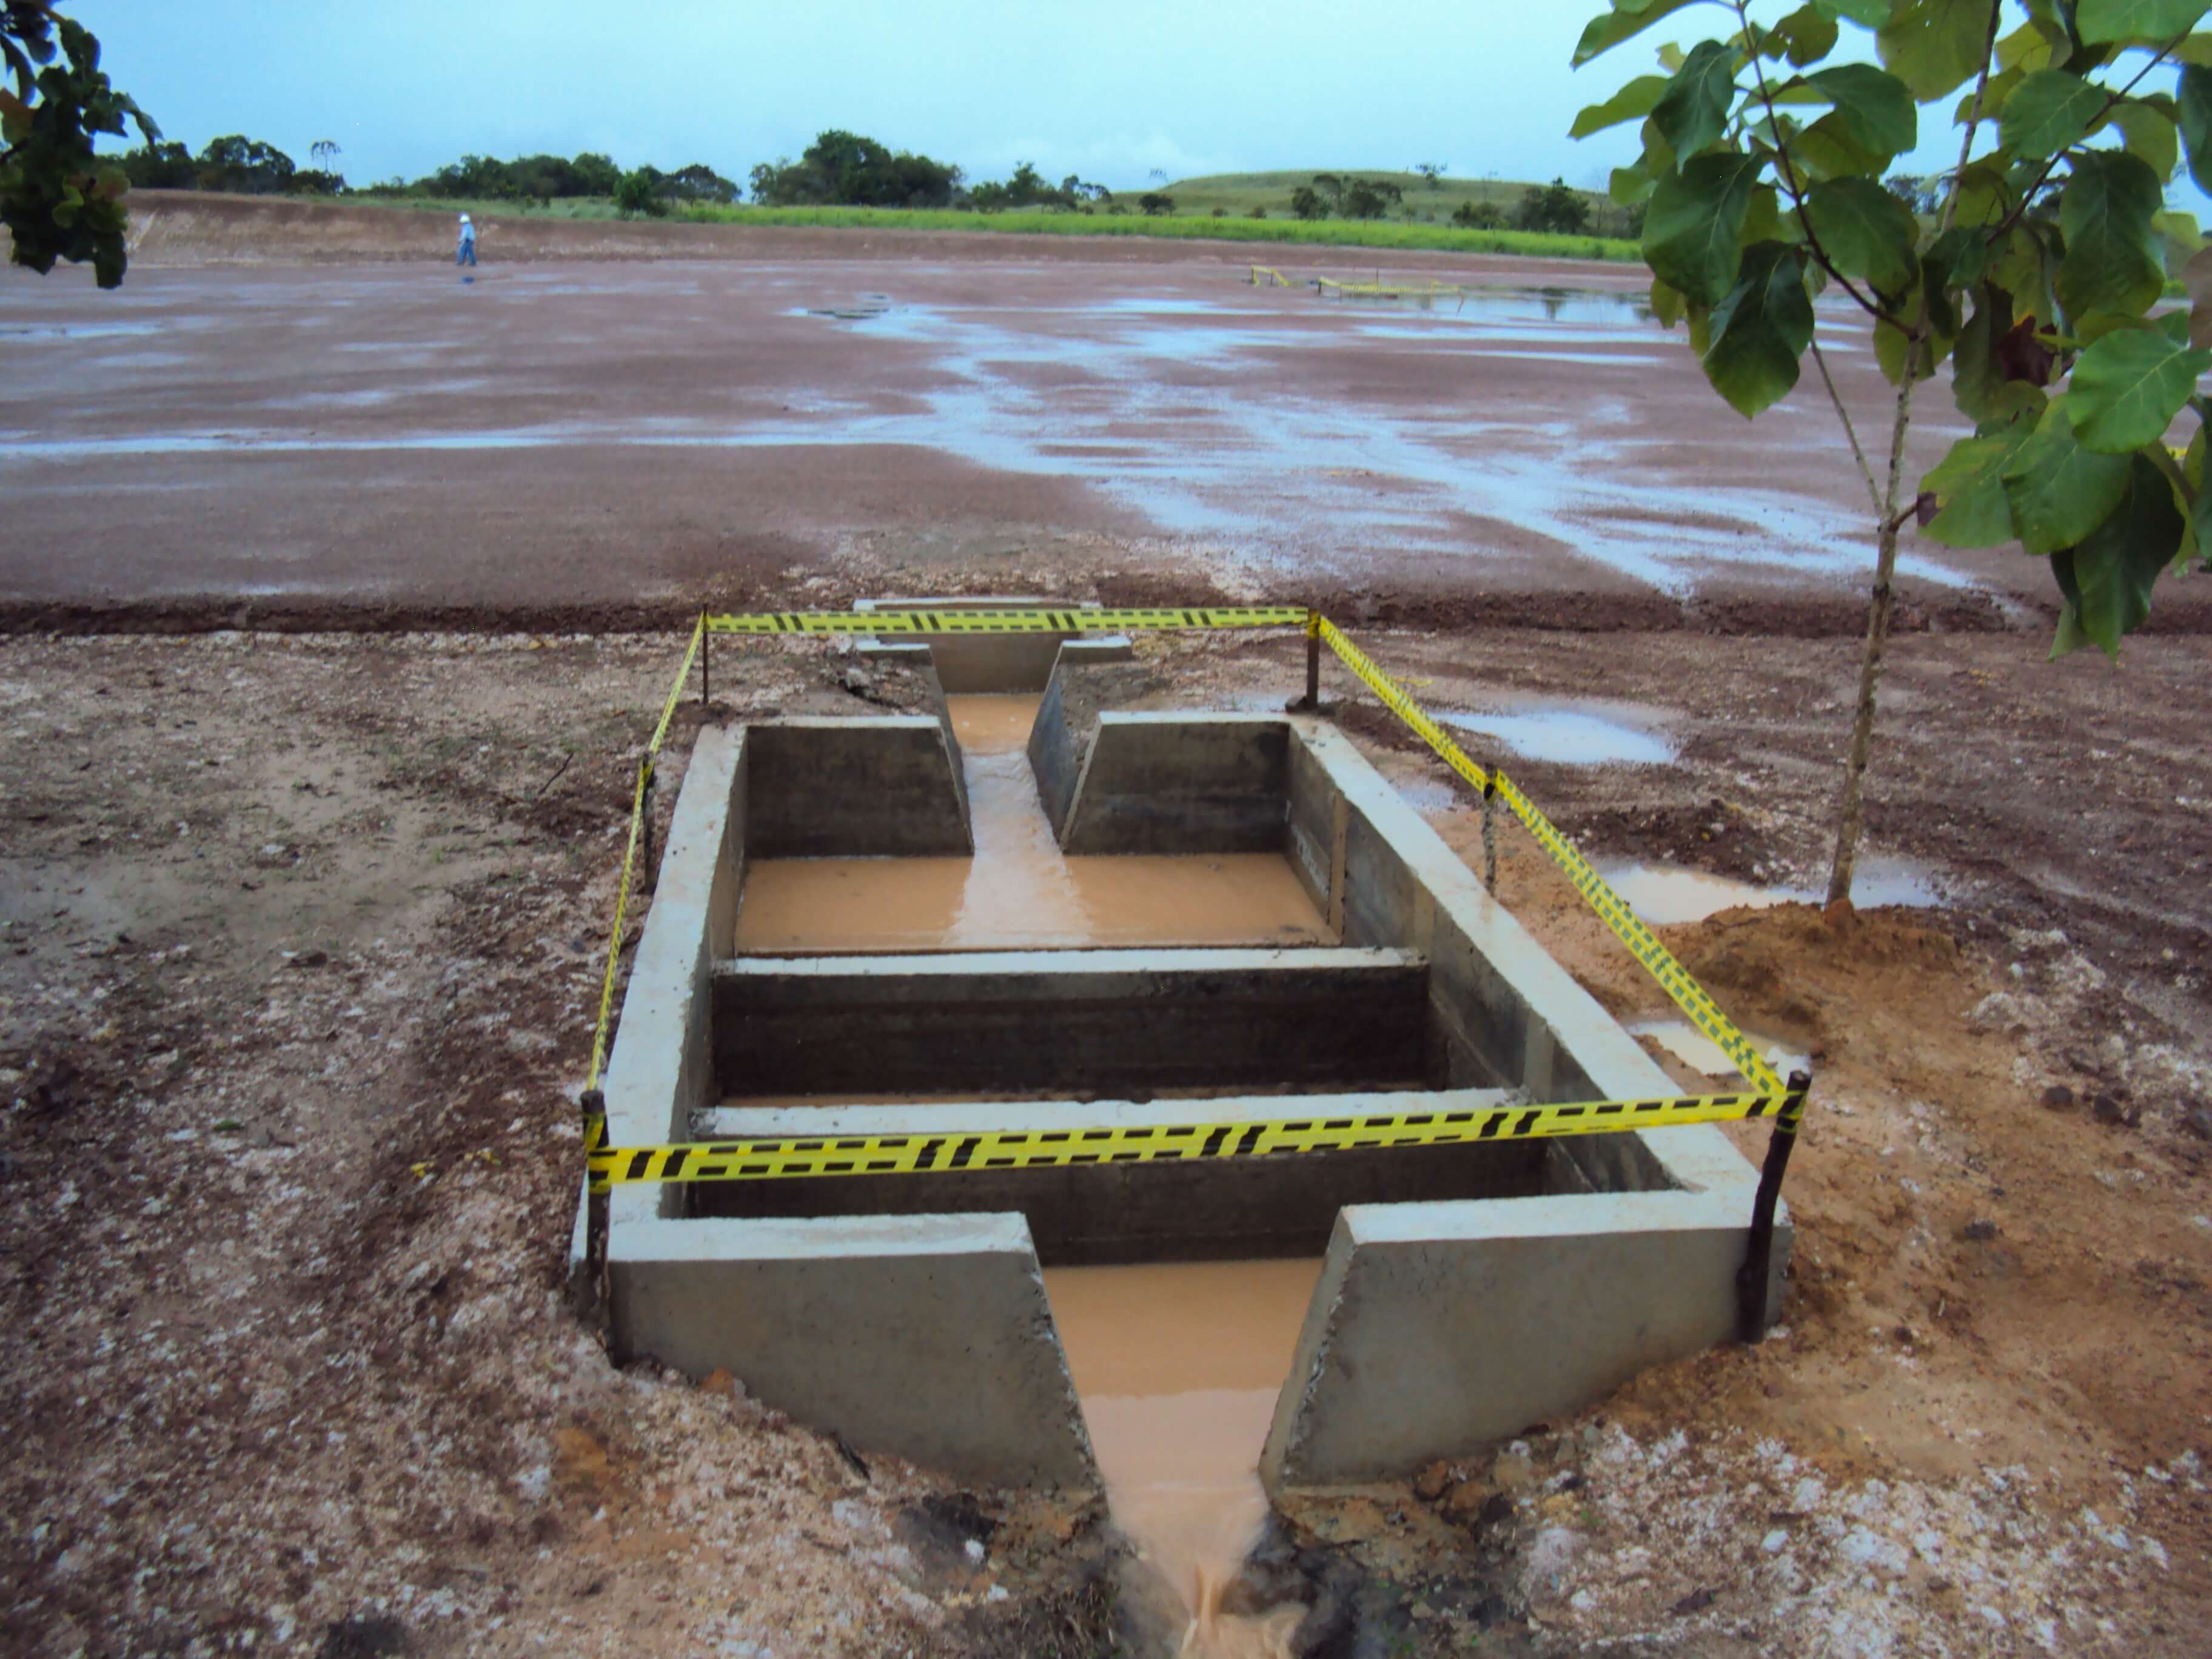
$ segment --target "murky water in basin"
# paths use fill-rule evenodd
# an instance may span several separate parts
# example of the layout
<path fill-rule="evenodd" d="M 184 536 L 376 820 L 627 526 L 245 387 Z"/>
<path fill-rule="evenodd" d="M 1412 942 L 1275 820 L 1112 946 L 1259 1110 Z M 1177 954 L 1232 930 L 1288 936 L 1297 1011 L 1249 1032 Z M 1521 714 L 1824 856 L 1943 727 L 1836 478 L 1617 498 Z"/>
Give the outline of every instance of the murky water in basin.
<path fill-rule="evenodd" d="M 964 758 L 976 853 L 974 858 L 766 860 L 749 866 L 737 931 L 739 951 L 977 950 L 1151 945 L 1300 945 L 1328 942 L 1328 927 L 1283 856 L 1269 854 L 1188 856 L 1067 857 L 1060 853 L 1038 799 L 1024 749 L 1039 699 L 1034 696 L 949 698 Z"/>
<path fill-rule="evenodd" d="M 1114 1519 L 1174 1596 L 1188 1622 L 1182 1652 L 1218 1659 L 1271 1659 L 1288 1654 L 1287 1638 L 1304 1609 L 1294 1607 L 1248 1620 L 1221 1614 L 1218 1599 L 1257 1537 L 1268 1510 L 1255 1468 L 1321 1266 L 1318 1259 L 1047 1270 L 1046 1288 L 1108 1490 Z"/>

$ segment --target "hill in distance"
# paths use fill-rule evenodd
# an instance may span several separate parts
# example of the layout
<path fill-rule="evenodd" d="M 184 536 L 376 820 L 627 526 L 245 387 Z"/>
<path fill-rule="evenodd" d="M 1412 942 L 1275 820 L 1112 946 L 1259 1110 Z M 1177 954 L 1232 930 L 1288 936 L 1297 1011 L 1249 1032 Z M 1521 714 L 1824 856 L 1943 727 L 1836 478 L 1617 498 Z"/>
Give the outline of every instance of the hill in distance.
<path fill-rule="evenodd" d="M 1150 188 L 1174 198 L 1176 215 L 1210 215 L 1215 207 L 1224 208 L 1231 216 L 1246 216 L 1255 206 L 1265 206 L 1270 217 L 1290 217 L 1291 193 L 1297 186 L 1310 185 L 1316 172 L 1332 172 L 1348 180 L 1353 177 L 1397 185 L 1404 193 L 1403 204 L 1419 217 L 1443 223 L 1463 202 L 1493 203 L 1510 214 L 1531 185 L 1528 181 L 1457 178 L 1447 174 L 1433 183 L 1415 173 L 1370 168 L 1315 168 L 1197 176 Z M 1584 192 L 1595 208 L 1605 203 L 1605 198 Z M 1144 192 L 1135 191 L 1118 193 L 1132 197 Z"/>

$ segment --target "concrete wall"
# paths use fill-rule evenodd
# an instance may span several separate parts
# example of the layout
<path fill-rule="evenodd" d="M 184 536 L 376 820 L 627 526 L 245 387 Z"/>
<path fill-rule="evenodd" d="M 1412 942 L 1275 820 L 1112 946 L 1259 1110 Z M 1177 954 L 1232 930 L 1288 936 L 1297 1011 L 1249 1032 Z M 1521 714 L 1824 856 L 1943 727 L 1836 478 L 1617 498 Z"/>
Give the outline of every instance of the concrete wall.
<path fill-rule="evenodd" d="M 618 1353 L 650 1356 L 694 1377 L 726 1368 L 759 1400 L 866 1450 L 885 1449 L 970 1482 L 1097 1491 L 1098 1476 L 1026 1228 L 1018 1214 L 778 1221 L 663 1220 L 616 1228 L 608 1259 Z"/>
<path fill-rule="evenodd" d="M 864 655 L 896 659 L 917 653 L 933 663 L 946 692 L 957 694 L 1015 693 L 1037 690 L 1046 685 L 1064 642 L 1079 641 L 1092 660 L 1127 660 L 1133 652 L 1127 636 L 1048 632 L 1000 635 L 914 635 L 887 632 L 862 640 L 860 647 Z M 964 596 L 957 599 L 932 598 L 866 599 L 856 602 L 855 611 L 1084 610 L 1098 608 L 1095 602 L 1070 606 L 1036 596 Z"/>
<path fill-rule="evenodd" d="M 716 966 L 713 1029 L 717 1073 L 724 1095 L 1132 1091 L 1229 1087 L 1345 1088 L 1419 1082 L 1427 1017 L 1426 963 L 1405 951 L 1257 950 L 1025 951 L 849 958 L 738 958 Z"/>
<path fill-rule="evenodd" d="M 1175 854 L 1275 852 L 1284 848 L 1290 728 L 1281 718 L 1179 713 L 1102 712 L 1067 810 L 1060 841 L 1068 854 Z"/>
<path fill-rule="evenodd" d="M 927 715 L 889 717 L 792 719 L 747 727 L 746 752 L 748 812 L 744 830 L 746 856 L 782 858 L 968 855 L 973 849 L 958 757 L 942 720 Z"/>
<path fill-rule="evenodd" d="M 1700 1126 L 1553 1142 L 1544 1198 L 1348 1208 L 1338 1224 L 1261 1466 L 1270 1486 L 1329 1486 L 1401 1474 L 1598 1400 L 1642 1366 L 1685 1357 L 1728 1340 L 1735 1328 L 1735 1277 L 1745 1256 L 1756 1173 L 1717 1127 Z M 1395 945 L 1425 953 L 1431 963 L 1431 1082 L 1516 1086 L 1544 1101 L 1668 1097 L 1679 1091 L 1647 1054 L 1521 927 L 1448 848 L 1333 727 L 1300 720 L 1291 762 L 1292 856 L 1348 945 Z M 1785 1212 L 1778 1222 L 1767 1305 L 1778 1308 L 1792 1233 Z"/>
<path fill-rule="evenodd" d="M 1270 1488 L 1337 1486 L 1400 1476 L 1431 1461 L 1464 1454 L 1596 1402 L 1640 1370 L 1729 1341 L 1735 1316 L 1728 1286 L 1744 1255 L 1745 1211 L 1713 1195 L 1673 1193 L 1347 1207 L 1340 1217 L 1261 1462 Z"/>
<path fill-rule="evenodd" d="M 1223 1160 L 1109 1164 L 1017 1170 L 975 1169 L 903 1176 L 813 1177 L 702 1186 L 696 1189 L 701 1206 L 716 1214 L 754 1216 L 888 1215 L 1018 1210 L 1026 1217 L 1042 1260 L 1054 1266 L 1313 1255 L 1325 1249 L 1342 1205 L 1439 1199 L 1490 1200 L 1547 1192 L 1551 1167 L 1541 1143 L 1522 1142 Z M 1305 1113 L 1343 1115 L 1491 1109 L 1504 1098 L 1493 1091 L 1459 1096 L 1402 1093 L 1252 1097 L 1135 1103 L 1062 1101 L 905 1106 L 720 1107 L 703 1115 L 696 1127 L 708 1139 L 942 1136 L 954 1152 L 963 1135 L 1192 1123 L 1240 1126 Z"/>

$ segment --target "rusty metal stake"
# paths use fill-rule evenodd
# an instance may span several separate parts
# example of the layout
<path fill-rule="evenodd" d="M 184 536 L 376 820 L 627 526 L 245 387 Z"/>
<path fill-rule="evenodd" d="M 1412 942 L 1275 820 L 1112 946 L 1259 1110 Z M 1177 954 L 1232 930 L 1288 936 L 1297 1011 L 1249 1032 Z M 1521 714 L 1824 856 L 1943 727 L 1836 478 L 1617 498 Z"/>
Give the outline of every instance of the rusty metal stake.
<path fill-rule="evenodd" d="M 700 702 L 702 708 L 708 703 L 710 697 L 710 664 L 712 635 L 707 626 L 707 613 L 703 606 L 700 622 L 700 661 L 701 680 Z"/>
<path fill-rule="evenodd" d="M 1481 834 L 1483 854 L 1483 884 L 1493 899 L 1497 896 L 1498 873 L 1496 834 L 1496 782 L 1494 774 L 1487 777 L 1482 793 Z"/>

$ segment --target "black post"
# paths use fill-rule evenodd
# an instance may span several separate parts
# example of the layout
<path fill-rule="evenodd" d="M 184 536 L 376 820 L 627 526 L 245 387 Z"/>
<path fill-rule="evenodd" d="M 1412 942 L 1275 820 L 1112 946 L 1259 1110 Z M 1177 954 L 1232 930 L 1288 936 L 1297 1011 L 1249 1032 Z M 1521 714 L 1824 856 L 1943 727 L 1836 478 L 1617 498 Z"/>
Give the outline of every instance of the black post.
<path fill-rule="evenodd" d="M 1310 613 L 1306 629 L 1306 682 L 1304 697 L 1288 705 L 1290 712 L 1318 712 L 1322 641 L 1316 613 Z"/>
<path fill-rule="evenodd" d="M 1781 1186 L 1796 1137 L 1811 1080 L 1809 1073 L 1802 1070 L 1790 1073 L 1785 1097 L 1775 1120 L 1755 1196 L 1746 1259 L 1737 1275 L 1739 1339 L 1747 1344 L 1760 1341 L 1767 1327 L 1767 1297 L 1775 1220 Z"/>
<path fill-rule="evenodd" d="M 711 633 L 707 627 L 707 614 L 703 608 L 700 623 L 700 656 L 701 685 L 700 700 L 702 709 L 710 701 L 710 674 Z"/>
<path fill-rule="evenodd" d="M 642 868 L 639 872 L 639 884 L 641 890 L 652 890 L 656 885 L 653 854 L 653 829 L 655 781 L 654 760 L 649 755 L 643 762 L 643 782 L 640 798 L 641 835 Z"/>
<path fill-rule="evenodd" d="M 1497 894 L 1498 875 L 1496 832 L 1496 806 L 1497 793 L 1496 775 L 1494 769 L 1486 775 L 1482 795 L 1481 836 L 1483 856 L 1483 884 L 1487 892 L 1495 899 Z"/>
<path fill-rule="evenodd" d="M 605 1279 L 609 1231 L 610 1198 L 607 1193 L 590 1191 L 587 1164 L 586 1204 L 586 1237 L 583 1285 L 577 1288 L 580 1312 L 588 1324 L 601 1325 L 605 1307 Z M 588 1155 L 605 1143 L 604 1091 L 592 1087 L 580 1097 L 586 1151 Z"/>

